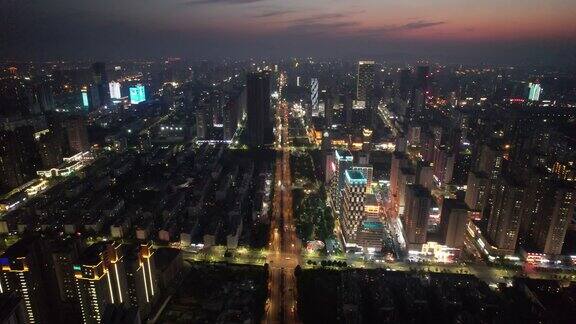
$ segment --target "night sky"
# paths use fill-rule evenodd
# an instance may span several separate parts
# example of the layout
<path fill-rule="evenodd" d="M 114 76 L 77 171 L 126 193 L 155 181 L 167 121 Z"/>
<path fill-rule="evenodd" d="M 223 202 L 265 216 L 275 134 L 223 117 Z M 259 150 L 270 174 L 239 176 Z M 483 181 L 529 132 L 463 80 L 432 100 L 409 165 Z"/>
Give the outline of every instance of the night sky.
<path fill-rule="evenodd" d="M 263 57 L 312 56 L 341 58 L 370 57 L 394 60 L 432 59 L 445 61 L 478 62 L 555 62 L 572 63 L 576 61 L 576 1 L 571 0 L 334 0 L 37 0 L 0 0 L 0 58 L 23 59 L 52 59 L 56 58 L 91 59 L 140 58 L 164 56 L 245 58 L 250 56 Z"/>

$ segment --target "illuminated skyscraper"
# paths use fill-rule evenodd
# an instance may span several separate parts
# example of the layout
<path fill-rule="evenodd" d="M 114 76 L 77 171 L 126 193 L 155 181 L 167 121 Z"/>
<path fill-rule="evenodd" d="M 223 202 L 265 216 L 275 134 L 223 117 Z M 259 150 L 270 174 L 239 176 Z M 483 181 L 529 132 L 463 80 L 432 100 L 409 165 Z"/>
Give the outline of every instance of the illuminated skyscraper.
<path fill-rule="evenodd" d="M 144 85 L 139 84 L 129 88 L 130 98 L 131 105 L 132 104 L 138 104 L 138 103 L 146 101 L 145 89 Z"/>
<path fill-rule="evenodd" d="M 119 99 L 122 97 L 121 94 L 121 85 L 119 82 L 113 81 L 109 83 L 109 87 L 110 95 L 111 99 Z"/>
<path fill-rule="evenodd" d="M 358 61 L 357 83 L 356 100 L 366 102 L 370 93 L 374 87 L 375 69 L 375 61 Z"/>
<path fill-rule="evenodd" d="M 311 102 L 313 115 L 318 115 L 318 109 L 319 105 L 318 92 L 319 86 L 318 79 L 316 78 L 312 78 L 311 81 Z"/>
<path fill-rule="evenodd" d="M 334 175 L 332 182 L 332 190 L 331 194 L 333 206 L 332 207 L 335 211 L 339 212 L 341 208 L 342 200 L 341 202 L 342 193 L 345 183 L 345 171 L 352 167 L 353 160 L 353 156 L 349 151 L 345 150 L 335 150 L 334 159 L 334 163 L 331 167 Z"/>
<path fill-rule="evenodd" d="M 47 313 L 48 309 L 45 290 L 43 284 L 42 275 L 43 271 L 42 266 L 42 255 L 40 237 L 28 237 L 20 240 L 8 248 L 0 258 L 0 293 L 12 292 L 23 298 L 26 315 L 29 323 L 45 323 L 49 321 Z"/>
<path fill-rule="evenodd" d="M 89 98 L 88 89 L 87 87 L 83 87 L 81 90 L 82 105 L 86 111 L 89 107 Z"/>
<path fill-rule="evenodd" d="M 343 233 L 347 246 L 355 245 L 358 232 L 364 218 L 364 198 L 366 191 L 367 180 L 360 171 L 352 170 L 346 170 L 344 173 L 344 187 L 342 200 L 343 202 L 341 217 L 341 221 L 343 226 Z"/>
<path fill-rule="evenodd" d="M 540 84 L 538 83 L 529 83 L 528 90 L 529 88 L 528 99 L 528 100 L 533 101 L 539 101 L 542 89 Z"/>
<path fill-rule="evenodd" d="M 102 316 L 107 305 L 129 303 L 127 291 L 126 274 L 124 266 L 124 254 L 123 247 L 120 243 L 112 242 L 100 242 L 92 245 L 86 250 L 73 267 L 76 284 L 82 315 L 83 323 L 100 323 Z"/>
<path fill-rule="evenodd" d="M 128 297 L 132 306 L 138 306 L 141 316 L 146 317 L 151 312 L 152 305 L 158 294 L 155 263 L 153 258 L 155 253 L 151 243 L 147 243 L 136 246 L 132 246 L 127 256 L 126 269 Z"/>

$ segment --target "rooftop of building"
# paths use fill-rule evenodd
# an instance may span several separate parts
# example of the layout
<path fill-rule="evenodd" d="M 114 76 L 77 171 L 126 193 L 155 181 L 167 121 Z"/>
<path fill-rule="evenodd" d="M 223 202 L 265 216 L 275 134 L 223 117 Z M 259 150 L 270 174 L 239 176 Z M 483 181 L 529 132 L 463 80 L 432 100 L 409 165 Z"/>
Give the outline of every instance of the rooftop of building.
<path fill-rule="evenodd" d="M 346 170 L 345 173 L 348 182 L 355 183 L 366 183 L 367 181 L 362 172 L 355 170 Z"/>
<path fill-rule="evenodd" d="M 112 242 L 98 242 L 93 244 L 86 248 L 80 257 L 78 261 L 80 264 L 87 265 L 94 265 L 98 264 L 101 260 L 101 255 L 107 248 L 109 244 L 112 244 Z"/>

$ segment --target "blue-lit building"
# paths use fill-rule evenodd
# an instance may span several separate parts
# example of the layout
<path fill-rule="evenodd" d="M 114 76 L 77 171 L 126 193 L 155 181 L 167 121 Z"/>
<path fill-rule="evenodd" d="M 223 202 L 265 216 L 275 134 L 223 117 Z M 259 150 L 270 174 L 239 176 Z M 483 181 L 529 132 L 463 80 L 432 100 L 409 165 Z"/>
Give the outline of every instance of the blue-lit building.
<path fill-rule="evenodd" d="M 137 85 L 129 88 L 130 102 L 132 104 L 137 104 L 146 101 L 145 89 L 144 85 L 139 84 Z"/>
<path fill-rule="evenodd" d="M 528 90 L 528 100 L 533 101 L 539 101 L 542 90 L 541 85 L 538 83 L 529 83 Z"/>
<path fill-rule="evenodd" d="M 82 105 L 84 109 L 88 109 L 89 105 L 88 89 L 86 88 L 82 88 L 81 93 L 82 101 Z"/>

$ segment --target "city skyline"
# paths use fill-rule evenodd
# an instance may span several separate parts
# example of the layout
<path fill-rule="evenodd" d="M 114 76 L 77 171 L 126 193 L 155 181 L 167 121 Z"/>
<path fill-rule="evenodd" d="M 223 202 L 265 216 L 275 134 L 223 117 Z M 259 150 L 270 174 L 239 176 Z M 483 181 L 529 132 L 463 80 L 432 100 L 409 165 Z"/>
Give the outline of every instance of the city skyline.
<path fill-rule="evenodd" d="M 13 324 L 50 323 L 114 324 L 171 323 L 261 323 L 265 324 L 352 323 L 573 323 L 576 316 L 576 71 L 576 2 L 565 0 L 538 1 L 376 0 L 122 0 L 80 1 L 0 0 L 0 191 L 0 322 Z"/>

